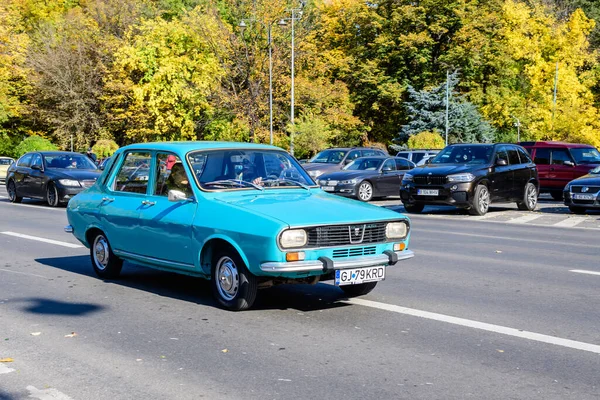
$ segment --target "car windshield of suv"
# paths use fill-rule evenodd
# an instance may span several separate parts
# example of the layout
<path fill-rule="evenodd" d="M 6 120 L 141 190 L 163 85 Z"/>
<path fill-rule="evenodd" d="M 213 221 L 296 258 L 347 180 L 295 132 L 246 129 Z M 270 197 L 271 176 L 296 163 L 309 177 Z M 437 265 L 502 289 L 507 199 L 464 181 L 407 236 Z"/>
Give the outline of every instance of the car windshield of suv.
<path fill-rule="evenodd" d="M 594 148 L 572 148 L 570 150 L 577 164 L 600 163 L 600 152 Z"/>
<path fill-rule="evenodd" d="M 466 146 L 460 145 L 462 146 L 451 146 L 447 147 L 437 154 L 437 156 L 430 161 L 430 164 L 488 164 L 491 160 L 493 152 L 493 145 L 486 145 Z"/>
<path fill-rule="evenodd" d="M 339 164 L 343 159 L 347 152 L 346 150 L 335 150 L 331 149 L 329 150 L 325 150 L 319 153 L 314 157 L 307 163 L 324 163 Z"/>
<path fill-rule="evenodd" d="M 97 169 L 96 165 L 85 155 L 73 154 L 51 154 L 44 156 L 45 160 L 45 164 L 46 168 L 57 169 L 80 169 L 93 170 Z"/>
<path fill-rule="evenodd" d="M 246 149 L 226 149 L 221 150 L 211 150 L 190 152 L 187 157 L 199 185 L 203 190 L 265 189 L 280 187 L 297 187 L 306 189 L 310 186 L 316 185 L 295 159 L 285 152 L 281 151 Z"/>
<path fill-rule="evenodd" d="M 11 165 L 13 162 L 13 160 L 5 158 L 0 158 L 0 165 Z"/>
<path fill-rule="evenodd" d="M 366 170 L 364 171 L 378 170 L 381 165 L 383 161 L 382 159 L 364 158 L 360 158 L 355 160 L 343 168 L 345 170 Z"/>

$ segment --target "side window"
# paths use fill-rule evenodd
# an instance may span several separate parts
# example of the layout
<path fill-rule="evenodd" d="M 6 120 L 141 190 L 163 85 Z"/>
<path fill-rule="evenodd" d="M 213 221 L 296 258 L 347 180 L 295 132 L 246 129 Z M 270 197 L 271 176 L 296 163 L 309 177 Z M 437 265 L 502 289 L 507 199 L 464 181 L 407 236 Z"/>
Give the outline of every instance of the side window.
<path fill-rule="evenodd" d="M 425 153 L 423 152 L 417 152 L 413 153 L 412 161 L 415 163 L 417 163 L 424 157 Z"/>
<path fill-rule="evenodd" d="M 508 156 L 505 145 L 498 148 L 496 155 L 496 162 L 499 160 L 504 160 L 508 165 Z"/>
<path fill-rule="evenodd" d="M 389 159 L 384 162 L 382 169 L 382 171 L 395 171 L 396 169 L 396 168 L 394 160 Z"/>
<path fill-rule="evenodd" d="M 551 152 L 551 164 L 556 165 L 564 165 L 565 161 L 572 161 L 567 150 L 565 149 L 553 149 Z"/>
<path fill-rule="evenodd" d="M 530 157 L 529 155 L 523 148 L 517 147 L 517 151 L 518 151 L 520 157 L 521 163 L 530 163 L 532 162 Z"/>
<path fill-rule="evenodd" d="M 381 153 L 374 150 L 362 150 L 362 157 L 379 156 L 383 154 L 379 154 Z"/>
<path fill-rule="evenodd" d="M 360 157 L 361 157 L 361 155 L 360 151 L 356 150 L 352 151 L 348 154 L 348 155 L 345 162 L 348 163 Z"/>
<path fill-rule="evenodd" d="M 397 157 L 401 157 L 403 158 L 410 159 L 410 156 L 408 152 L 401 152 L 397 154 Z"/>
<path fill-rule="evenodd" d="M 18 160 L 17 166 L 22 167 L 29 167 L 32 159 L 33 154 L 29 154 L 25 155 Z"/>
<path fill-rule="evenodd" d="M 411 162 L 407 160 L 399 159 L 395 159 L 396 169 L 401 171 L 404 170 L 409 170 L 414 168 L 414 164 Z"/>
<path fill-rule="evenodd" d="M 40 154 L 36 153 L 35 155 L 34 153 L 31 163 L 31 167 L 35 166 L 42 167 L 42 159 Z"/>
<path fill-rule="evenodd" d="M 181 159 L 176 155 L 168 153 L 157 153 L 156 160 L 157 172 L 153 194 L 157 196 L 168 196 L 168 192 L 171 190 L 177 190 L 185 193 L 187 197 L 191 197 L 193 193 L 191 189 L 190 182 Z"/>
<path fill-rule="evenodd" d="M 515 148 L 511 146 L 507 147 L 508 156 L 510 165 L 516 165 L 520 164 L 520 160 L 516 148 Z"/>
<path fill-rule="evenodd" d="M 117 174 L 114 184 L 113 190 L 116 191 L 145 194 L 147 190 L 151 159 L 151 155 L 147 152 L 132 152 L 127 154 Z"/>
<path fill-rule="evenodd" d="M 550 152 L 548 148 L 537 148 L 535 152 L 535 156 L 534 160 L 535 164 L 543 165 L 547 165 L 550 164 Z"/>

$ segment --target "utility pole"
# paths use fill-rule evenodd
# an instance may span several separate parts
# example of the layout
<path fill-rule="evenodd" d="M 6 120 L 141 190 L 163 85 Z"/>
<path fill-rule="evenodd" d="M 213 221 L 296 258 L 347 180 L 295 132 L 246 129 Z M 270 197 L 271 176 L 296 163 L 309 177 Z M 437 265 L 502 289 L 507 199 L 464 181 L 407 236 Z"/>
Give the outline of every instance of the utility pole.
<path fill-rule="evenodd" d="M 556 67 L 554 85 L 553 104 L 552 111 L 552 115 L 551 130 L 554 131 L 554 124 L 555 112 L 557 96 L 558 73 L 558 66 L 559 64 L 557 60 Z"/>
<path fill-rule="evenodd" d="M 512 115 L 510 116 L 516 120 L 515 126 L 517 127 L 517 142 L 520 142 L 520 122 L 519 118 L 516 117 Z"/>
<path fill-rule="evenodd" d="M 449 121 L 449 73 L 447 69 L 446 90 L 446 103 L 445 124 L 445 146 L 449 145 L 448 144 Z"/>

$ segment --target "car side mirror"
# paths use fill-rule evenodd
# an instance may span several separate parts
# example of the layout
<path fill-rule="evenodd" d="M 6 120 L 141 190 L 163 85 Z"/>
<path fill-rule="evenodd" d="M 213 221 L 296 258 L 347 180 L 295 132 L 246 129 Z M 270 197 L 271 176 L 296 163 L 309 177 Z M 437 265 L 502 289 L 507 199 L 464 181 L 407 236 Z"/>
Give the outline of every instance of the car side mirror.
<path fill-rule="evenodd" d="M 565 161 L 564 160 L 564 165 L 570 166 L 573 167 L 576 165 L 571 161 L 567 161 L 569 160 Z"/>
<path fill-rule="evenodd" d="M 424 164 L 426 164 L 424 165 L 430 164 L 432 158 L 427 158 L 429 159 L 425 160 Z"/>
<path fill-rule="evenodd" d="M 170 202 L 189 201 L 193 201 L 193 199 L 192 198 L 188 198 L 184 192 L 177 190 L 169 190 L 168 193 L 168 199 Z"/>
<path fill-rule="evenodd" d="M 388 167 L 389 168 L 384 168 L 382 169 L 382 173 L 387 173 L 392 171 L 392 169 Z"/>
<path fill-rule="evenodd" d="M 346 165 L 352 162 L 354 160 L 346 159 L 343 161 L 344 166 L 345 165 Z"/>
<path fill-rule="evenodd" d="M 507 161 L 503 159 L 498 159 L 496 163 L 496 165 L 500 166 L 504 166 L 508 165 Z"/>
<path fill-rule="evenodd" d="M 43 166 L 39 165 L 35 164 L 37 165 L 32 165 L 31 167 L 32 169 L 42 171 L 42 167 Z"/>

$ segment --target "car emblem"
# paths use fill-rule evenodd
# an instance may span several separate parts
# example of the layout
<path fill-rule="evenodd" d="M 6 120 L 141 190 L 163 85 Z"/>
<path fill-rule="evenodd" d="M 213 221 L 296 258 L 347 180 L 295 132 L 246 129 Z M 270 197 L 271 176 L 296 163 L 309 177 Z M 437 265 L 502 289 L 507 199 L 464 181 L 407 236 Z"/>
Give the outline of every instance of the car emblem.
<path fill-rule="evenodd" d="M 353 226 L 349 226 L 349 236 L 350 242 L 351 244 L 355 244 L 362 243 L 363 241 L 365 229 L 365 225 L 351 225 Z"/>
<path fill-rule="evenodd" d="M 586 186 L 582 188 L 582 193 L 585 193 L 589 191 L 589 187 L 586 187 Z"/>

